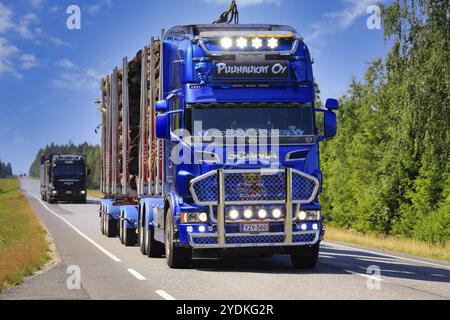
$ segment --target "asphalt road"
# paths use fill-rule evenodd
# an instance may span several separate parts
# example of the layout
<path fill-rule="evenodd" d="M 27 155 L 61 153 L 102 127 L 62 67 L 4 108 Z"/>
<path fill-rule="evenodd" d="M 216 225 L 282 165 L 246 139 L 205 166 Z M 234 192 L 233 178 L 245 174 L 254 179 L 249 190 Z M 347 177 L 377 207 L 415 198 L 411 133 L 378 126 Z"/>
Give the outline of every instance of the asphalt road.
<path fill-rule="evenodd" d="M 275 300 L 310 299 L 450 299 L 450 263 L 441 262 L 354 246 L 327 242 L 323 243 L 317 268 L 312 271 L 300 271 L 293 268 L 288 256 L 276 256 L 272 258 L 195 259 L 191 268 L 186 270 L 170 270 L 163 259 L 149 259 L 141 254 L 138 247 L 128 248 L 121 245 L 118 239 L 109 239 L 101 235 L 99 230 L 98 205 L 93 201 L 86 205 L 66 204 L 50 205 L 39 200 L 39 182 L 27 179 L 22 181 L 23 189 L 33 207 L 53 237 L 60 260 L 52 269 L 29 279 L 22 285 L 13 288 L 1 295 L 0 299 L 171 299 L 205 300 L 212 299 L 224 300 L 231 299 L 236 300 L 271 299 Z M 67 283 L 70 276 L 67 269 L 81 271 L 81 289 L 70 289 Z M 377 268 L 382 272 L 379 278 L 373 271 Z"/>

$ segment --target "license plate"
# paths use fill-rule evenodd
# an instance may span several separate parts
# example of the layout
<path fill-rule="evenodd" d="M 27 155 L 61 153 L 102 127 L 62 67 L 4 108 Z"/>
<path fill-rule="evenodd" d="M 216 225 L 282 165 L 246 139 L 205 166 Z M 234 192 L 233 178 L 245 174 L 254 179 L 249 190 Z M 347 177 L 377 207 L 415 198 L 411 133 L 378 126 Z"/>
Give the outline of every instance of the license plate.
<path fill-rule="evenodd" d="M 66 194 L 71 195 L 72 193 L 72 191 L 66 191 Z"/>
<path fill-rule="evenodd" d="M 252 233 L 269 232 L 269 224 L 265 223 L 245 223 L 241 224 L 241 232 L 244 233 Z"/>

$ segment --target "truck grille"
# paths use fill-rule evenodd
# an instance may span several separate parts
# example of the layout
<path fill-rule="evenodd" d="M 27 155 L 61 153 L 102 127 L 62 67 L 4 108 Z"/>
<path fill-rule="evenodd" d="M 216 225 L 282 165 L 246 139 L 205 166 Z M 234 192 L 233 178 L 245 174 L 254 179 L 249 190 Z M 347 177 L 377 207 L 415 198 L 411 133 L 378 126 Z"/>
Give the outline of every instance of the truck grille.
<path fill-rule="evenodd" d="M 284 170 L 271 171 L 272 173 L 264 173 L 259 170 L 254 170 L 250 171 L 224 171 L 224 184 L 225 204 L 246 204 L 267 203 L 283 203 L 286 199 L 286 174 Z M 191 187 L 191 191 L 196 202 L 203 205 L 213 205 L 217 203 L 219 190 L 218 185 L 218 177 L 217 172 L 212 172 L 193 180 Z M 316 178 L 294 170 L 292 174 L 292 199 L 294 203 L 308 203 L 312 202 L 317 194 L 319 183 Z"/>

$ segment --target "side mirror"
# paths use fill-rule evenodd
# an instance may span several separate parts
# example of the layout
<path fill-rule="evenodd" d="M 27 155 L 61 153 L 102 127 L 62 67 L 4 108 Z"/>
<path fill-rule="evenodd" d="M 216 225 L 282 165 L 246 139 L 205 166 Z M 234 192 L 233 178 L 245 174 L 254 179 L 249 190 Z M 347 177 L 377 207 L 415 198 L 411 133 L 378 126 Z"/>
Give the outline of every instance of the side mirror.
<path fill-rule="evenodd" d="M 327 108 L 325 109 L 332 110 L 338 110 L 339 108 L 339 101 L 336 99 L 327 99 L 325 107 Z"/>
<path fill-rule="evenodd" d="M 156 116 L 156 137 L 159 139 L 169 140 L 170 138 L 169 118 L 169 114 L 162 114 Z"/>
<path fill-rule="evenodd" d="M 324 114 L 324 134 L 325 138 L 332 138 L 336 136 L 337 132 L 337 122 L 336 115 L 334 112 L 330 111 L 325 111 Z"/>
<path fill-rule="evenodd" d="M 167 100 L 159 100 L 161 101 L 157 101 L 155 106 L 156 112 L 166 113 L 169 109 L 169 101 Z"/>

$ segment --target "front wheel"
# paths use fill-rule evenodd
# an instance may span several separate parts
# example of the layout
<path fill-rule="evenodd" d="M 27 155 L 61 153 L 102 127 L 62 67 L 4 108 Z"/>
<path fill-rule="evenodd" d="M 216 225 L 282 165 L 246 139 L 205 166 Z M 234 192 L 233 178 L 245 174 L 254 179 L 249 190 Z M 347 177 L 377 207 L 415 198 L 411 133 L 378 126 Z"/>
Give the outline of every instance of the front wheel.
<path fill-rule="evenodd" d="M 189 266 L 192 256 L 192 250 L 189 248 L 184 248 L 175 246 L 174 237 L 174 233 L 173 218 L 171 210 L 169 208 L 166 214 L 165 229 L 165 253 L 166 261 L 169 267 L 173 269 L 181 269 L 186 268 Z"/>
<path fill-rule="evenodd" d="M 318 244 L 317 244 L 307 249 L 305 253 L 299 254 L 292 254 L 291 257 L 291 261 L 294 267 L 298 269 L 314 269 L 318 261 L 320 245 Z"/>

